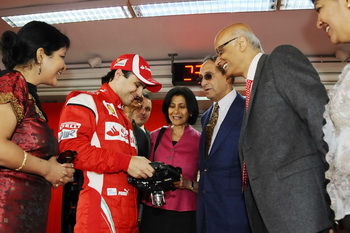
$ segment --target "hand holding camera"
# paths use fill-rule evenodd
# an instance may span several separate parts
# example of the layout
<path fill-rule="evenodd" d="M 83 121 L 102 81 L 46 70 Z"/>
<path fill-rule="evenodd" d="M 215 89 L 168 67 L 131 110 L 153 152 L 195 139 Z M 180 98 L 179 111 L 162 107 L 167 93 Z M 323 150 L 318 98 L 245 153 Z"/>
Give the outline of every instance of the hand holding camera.
<path fill-rule="evenodd" d="M 144 190 L 150 193 L 151 195 L 152 204 L 156 206 L 162 206 L 165 202 L 165 197 L 164 192 L 172 190 L 172 191 L 176 189 L 174 182 L 179 181 L 182 170 L 180 167 L 174 167 L 170 165 L 166 164 L 162 162 L 153 162 L 149 164 L 154 168 L 155 172 L 152 177 L 147 178 L 137 179 L 131 176 L 128 176 L 128 182 L 140 190 Z"/>

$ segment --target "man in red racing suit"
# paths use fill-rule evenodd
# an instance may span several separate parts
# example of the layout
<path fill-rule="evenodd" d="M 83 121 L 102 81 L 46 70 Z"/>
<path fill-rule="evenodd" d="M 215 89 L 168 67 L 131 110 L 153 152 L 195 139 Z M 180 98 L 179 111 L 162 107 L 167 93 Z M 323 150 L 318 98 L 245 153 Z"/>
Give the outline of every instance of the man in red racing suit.
<path fill-rule="evenodd" d="M 132 132 L 132 125 L 123 111 L 124 105 L 129 105 L 136 98 L 140 98 L 144 87 L 155 92 L 161 88 L 161 84 L 152 79 L 149 66 L 143 58 L 136 54 L 125 54 L 112 62 L 111 70 L 102 80 L 103 84 L 99 90 L 93 93 L 76 91 L 69 94 L 60 118 L 59 141 L 60 151 L 69 150 L 74 150 L 79 153 L 74 162 L 76 168 L 83 171 L 84 179 L 83 189 L 80 193 L 77 210 L 76 224 L 73 232 L 89 232 L 94 233 L 103 232 L 134 233 L 138 232 L 137 217 L 137 190 L 127 182 L 127 173 L 136 178 L 146 178 L 151 176 L 154 172 L 147 159 L 136 155 L 136 148 L 134 136 Z"/>

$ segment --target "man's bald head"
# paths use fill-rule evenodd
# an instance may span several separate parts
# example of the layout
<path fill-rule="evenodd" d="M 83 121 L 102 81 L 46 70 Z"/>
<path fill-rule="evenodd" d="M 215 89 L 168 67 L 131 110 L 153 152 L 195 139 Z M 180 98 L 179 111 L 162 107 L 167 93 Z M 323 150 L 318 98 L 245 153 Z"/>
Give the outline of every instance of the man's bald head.
<path fill-rule="evenodd" d="M 236 23 L 226 27 L 220 31 L 216 36 L 214 41 L 214 45 L 217 55 L 217 59 L 216 64 L 224 69 L 228 76 L 236 76 L 234 77 L 242 76 L 246 78 L 250 64 L 254 57 L 260 52 L 262 52 L 261 45 L 259 40 L 254 34 L 249 26 L 243 23 Z"/>
<path fill-rule="evenodd" d="M 236 23 L 230 25 L 223 29 L 218 32 L 214 40 L 214 44 L 216 52 L 223 44 L 224 44 L 228 41 L 232 39 L 232 38 L 241 37 L 241 36 L 246 38 L 250 45 L 254 46 L 253 47 L 262 51 L 262 49 L 261 44 L 259 40 L 254 34 L 252 30 L 249 25 L 242 23 Z"/>

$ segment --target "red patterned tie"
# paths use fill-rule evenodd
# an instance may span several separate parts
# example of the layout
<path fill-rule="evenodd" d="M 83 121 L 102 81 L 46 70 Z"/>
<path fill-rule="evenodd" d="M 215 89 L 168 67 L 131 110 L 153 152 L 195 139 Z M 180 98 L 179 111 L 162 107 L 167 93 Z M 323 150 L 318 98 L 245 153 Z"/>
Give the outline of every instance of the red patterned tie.
<path fill-rule="evenodd" d="M 253 81 L 254 80 L 251 80 L 247 79 L 246 82 L 246 112 L 248 109 L 249 101 L 250 97 L 251 89 Z"/>
<path fill-rule="evenodd" d="M 248 185 L 248 175 L 247 171 L 246 164 L 245 160 L 243 160 L 242 171 L 242 194 L 244 191 L 244 187 Z"/>
<path fill-rule="evenodd" d="M 247 184 L 248 186 L 248 175 L 247 171 L 246 162 L 247 161 L 243 160 L 242 169 L 242 192 L 244 192 L 244 188 Z M 246 112 L 248 109 L 250 96 L 253 80 L 246 79 Z"/>

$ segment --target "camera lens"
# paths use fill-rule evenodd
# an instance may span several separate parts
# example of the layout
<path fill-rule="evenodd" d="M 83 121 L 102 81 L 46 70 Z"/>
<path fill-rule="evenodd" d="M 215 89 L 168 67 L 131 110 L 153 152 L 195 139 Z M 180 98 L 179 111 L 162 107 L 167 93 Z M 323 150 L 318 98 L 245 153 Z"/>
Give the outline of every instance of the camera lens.
<path fill-rule="evenodd" d="M 162 191 L 154 191 L 156 192 L 152 192 L 151 195 L 152 205 L 157 206 L 161 206 L 166 203 L 165 200 L 164 196 L 164 192 Z"/>

